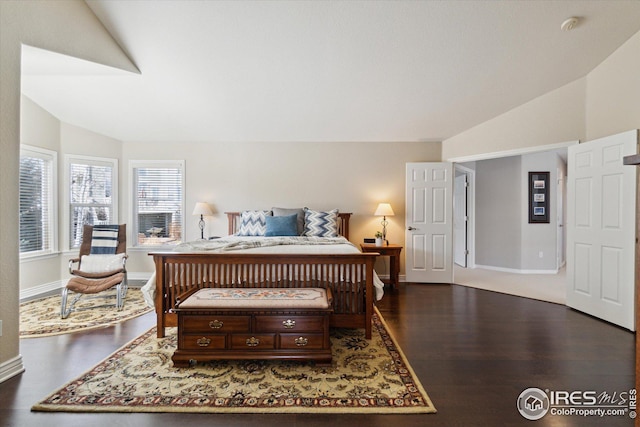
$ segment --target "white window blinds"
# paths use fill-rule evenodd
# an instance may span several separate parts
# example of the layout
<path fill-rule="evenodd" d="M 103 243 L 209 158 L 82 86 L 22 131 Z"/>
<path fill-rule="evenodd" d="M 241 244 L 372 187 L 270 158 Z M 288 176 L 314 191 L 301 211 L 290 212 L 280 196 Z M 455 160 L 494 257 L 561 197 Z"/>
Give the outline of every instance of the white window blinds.
<path fill-rule="evenodd" d="M 69 201 L 69 248 L 78 248 L 82 240 L 83 225 L 113 224 L 117 223 L 116 203 L 117 199 L 117 160 L 69 156 L 67 160 Z"/>
<path fill-rule="evenodd" d="M 184 193 L 184 167 L 182 162 L 165 164 L 157 163 L 133 162 L 132 167 L 133 182 L 134 230 L 138 246 L 158 246 L 175 245 L 182 242 Z"/>
<path fill-rule="evenodd" d="M 21 255 L 36 255 L 47 254 L 55 251 L 55 230 L 54 223 L 56 207 L 55 182 L 56 176 L 55 169 L 57 156 L 55 152 L 23 145 L 20 154 L 19 187 L 19 249 Z"/>

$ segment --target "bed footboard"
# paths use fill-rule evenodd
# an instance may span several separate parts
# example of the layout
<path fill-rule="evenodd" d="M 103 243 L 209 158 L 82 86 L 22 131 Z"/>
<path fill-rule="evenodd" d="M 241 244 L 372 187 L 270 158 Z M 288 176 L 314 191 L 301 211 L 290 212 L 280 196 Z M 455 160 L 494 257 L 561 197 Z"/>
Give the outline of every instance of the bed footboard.
<path fill-rule="evenodd" d="M 173 312 L 177 297 L 195 288 L 222 287 L 267 287 L 294 288 L 313 287 L 330 288 L 333 295 L 333 312 L 330 323 L 332 327 L 365 328 L 367 338 L 371 338 L 371 318 L 373 311 L 373 269 L 377 254 L 368 253 L 354 254 L 279 254 L 179 253 L 152 253 L 156 268 L 156 295 L 157 333 L 159 338 L 165 335 L 165 327 L 177 326 L 177 315 Z"/>

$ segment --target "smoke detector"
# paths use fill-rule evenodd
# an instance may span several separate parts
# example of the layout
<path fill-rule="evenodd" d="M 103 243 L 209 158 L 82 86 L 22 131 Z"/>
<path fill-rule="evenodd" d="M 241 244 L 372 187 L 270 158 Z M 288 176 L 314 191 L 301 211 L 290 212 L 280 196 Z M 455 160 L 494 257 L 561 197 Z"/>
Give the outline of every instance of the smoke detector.
<path fill-rule="evenodd" d="M 579 20 L 577 17 L 571 17 L 567 19 L 561 24 L 561 29 L 564 31 L 570 31 L 574 29 L 578 24 Z"/>

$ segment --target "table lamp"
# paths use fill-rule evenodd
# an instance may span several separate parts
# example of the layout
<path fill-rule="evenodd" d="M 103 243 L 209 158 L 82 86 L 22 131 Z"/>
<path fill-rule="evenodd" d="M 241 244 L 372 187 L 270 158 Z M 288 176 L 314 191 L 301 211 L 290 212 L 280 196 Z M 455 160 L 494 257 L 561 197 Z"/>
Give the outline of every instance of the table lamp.
<path fill-rule="evenodd" d="M 383 220 L 381 222 L 383 229 L 382 233 L 383 235 L 383 239 L 388 246 L 390 244 L 386 238 L 386 226 L 388 225 L 388 221 L 386 220 L 386 216 L 394 216 L 393 209 L 389 203 L 380 203 L 377 208 L 374 214 L 376 216 L 383 216 Z"/>
<path fill-rule="evenodd" d="M 211 216 L 213 213 L 209 205 L 205 202 L 197 202 L 192 214 L 195 215 L 200 215 L 199 226 L 201 233 L 201 239 L 204 239 L 204 228 L 205 226 L 204 215 Z"/>

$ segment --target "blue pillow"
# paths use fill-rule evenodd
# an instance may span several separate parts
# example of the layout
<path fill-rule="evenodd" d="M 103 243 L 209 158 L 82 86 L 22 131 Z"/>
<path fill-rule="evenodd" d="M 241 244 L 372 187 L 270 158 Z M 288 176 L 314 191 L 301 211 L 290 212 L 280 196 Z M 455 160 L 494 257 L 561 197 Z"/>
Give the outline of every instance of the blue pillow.
<path fill-rule="evenodd" d="M 266 229 L 265 236 L 298 236 L 297 227 L 297 214 L 292 215 L 282 216 L 266 216 Z"/>

